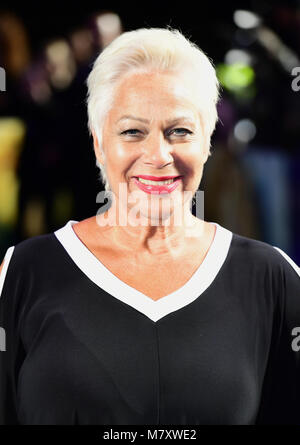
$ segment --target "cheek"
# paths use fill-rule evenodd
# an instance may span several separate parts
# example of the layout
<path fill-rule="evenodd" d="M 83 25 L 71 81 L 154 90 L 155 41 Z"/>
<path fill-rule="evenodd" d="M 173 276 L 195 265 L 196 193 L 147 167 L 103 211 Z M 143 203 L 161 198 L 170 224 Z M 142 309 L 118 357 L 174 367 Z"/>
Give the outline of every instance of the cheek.
<path fill-rule="evenodd" d="M 205 152 L 206 152 L 205 148 L 205 144 L 203 140 L 195 142 L 191 146 L 190 155 L 193 160 L 195 167 L 199 168 L 203 166 L 205 162 Z"/>
<path fill-rule="evenodd" d="M 128 156 L 128 150 L 126 151 L 124 147 L 120 144 L 116 143 L 117 144 L 111 144 L 109 148 L 109 160 L 112 162 L 116 163 L 125 161 Z"/>
<path fill-rule="evenodd" d="M 181 155 L 178 159 L 178 164 L 179 162 L 181 170 L 185 174 L 191 176 L 196 176 L 200 173 L 201 174 L 204 162 L 203 161 L 203 150 L 199 143 L 195 143 L 185 147 L 182 151 Z"/>
<path fill-rule="evenodd" d="M 136 154 L 129 148 L 119 143 L 115 144 L 111 144 L 107 152 L 108 152 L 106 157 L 107 161 L 107 169 L 111 170 L 112 174 L 116 174 L 121 175 L 125 173 L 125 175 L 128 169 L 129 169 L 136 159 Z"/>

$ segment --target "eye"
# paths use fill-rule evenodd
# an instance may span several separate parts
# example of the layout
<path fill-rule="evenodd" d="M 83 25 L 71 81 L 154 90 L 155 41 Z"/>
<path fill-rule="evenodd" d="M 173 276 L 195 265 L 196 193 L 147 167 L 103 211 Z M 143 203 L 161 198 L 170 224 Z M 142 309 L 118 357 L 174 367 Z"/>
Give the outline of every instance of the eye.
<path fill-rule="evenodd" d="M 180 136 L 185 136 L 187 134 L 191 134 L 193 133 L 189 130 L 184 128 L 176 128 L 172 130 L 169 132 L 170 136 L 173 132 L 179 132 L 174 134 Z"/>
<path fill-rule="evenodd" d="M 134 132 L 139 132 L 139 130 L 135 129 L 129 129 L 124 131 L 120 134 L 131 135 L 133 136 L 137 134 Z"/>

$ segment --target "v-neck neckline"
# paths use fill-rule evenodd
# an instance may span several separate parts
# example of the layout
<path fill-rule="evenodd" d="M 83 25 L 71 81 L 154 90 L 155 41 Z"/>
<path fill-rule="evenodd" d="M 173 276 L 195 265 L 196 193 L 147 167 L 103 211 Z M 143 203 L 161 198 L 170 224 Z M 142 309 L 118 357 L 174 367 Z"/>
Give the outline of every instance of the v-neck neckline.
<path fill-rule="evenodd" d="M 200 265 L 186 283 L 175 291 L 157 300 L 154 300 L 121 280 L 108 269 L 101 262 L 85 245 L 76 234 L 72 226 L 79 221 L 69 220 L 64 226 L 54 232 L 55 236 L 65 249 L 74 262 L 85 275 L 100 288 L 122 302 L 142 313 L 154 322 L 156 322 L 167 315 L 184 307 L 196 300 L 209 287 L 216 277 L 222 266 L 227 256 L 230 246 L 232 238 L 232 232 L 219 225 L 218 223 L 212 222 L 216 227 L 214 238 L 204 259 Z"/>

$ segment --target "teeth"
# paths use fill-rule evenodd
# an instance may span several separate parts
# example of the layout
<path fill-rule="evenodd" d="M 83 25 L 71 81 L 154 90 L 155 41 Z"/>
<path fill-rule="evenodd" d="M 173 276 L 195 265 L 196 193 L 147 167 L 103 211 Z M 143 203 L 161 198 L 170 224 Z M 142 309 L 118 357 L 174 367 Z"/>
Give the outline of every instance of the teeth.
<path fill-rule="evenodd" d="M 161 185 L 170 184 L 175 181 L 174 180 L 175 178 L 173 179 L 161 181 L 157 181 L 147 180 L 140 178 L 138 178 L 139 181 L 145 184 L 152 185 Z"/>

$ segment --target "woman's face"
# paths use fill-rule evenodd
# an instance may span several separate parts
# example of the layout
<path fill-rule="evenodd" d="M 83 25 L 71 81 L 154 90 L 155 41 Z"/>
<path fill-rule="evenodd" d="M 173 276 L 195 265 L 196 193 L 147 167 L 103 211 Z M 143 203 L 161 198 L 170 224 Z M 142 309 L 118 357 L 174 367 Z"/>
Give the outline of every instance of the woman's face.
<path fill-rule="evenodd" d="M 124 202 L 120 204 L 126 205 L 128 210 L 138 202 L 141 213 L 145 216 L 150 217 L 149 209 L 151 205 L 151 218 L 156 217 L 153 212 L 159 212 L 160 217 L 166 218 L 174 212 L 176 206 L 183 210 L 183 203 L 188 201 L 184 191 L 191 191 L 193 196 L 201 181 L 203 166 L 207 159 L 209 147 L 205 140 L 201 117 L 195 106 L 195 92 L 193 86 L 195 80 L 191 74 L 187 73 L 180 76 L 168 73 L 152 72 L 129 74 L 120 81 L 116 88 L 116 93 L 113 105 L 106 117 L 103 128 L 102 141 L 102 148 L 105 154 L 105 162 L 100 149 L 94 132 L 94 143 L 96 155 L 99 162 L 105 165 L 108 181 L 117 201 L 122 199 L 119 192 L 119 184 L 123 183 L 128 196 L 133 193 L 136 200 L 132 203 Z M 169 185 L 157 185 L 141 183 L 137 178 L 142 175 L 158 178 L 166 176 L 181 177 Z M 168 206 L 162 205 L 163 200 L 169 200 Z"/>

